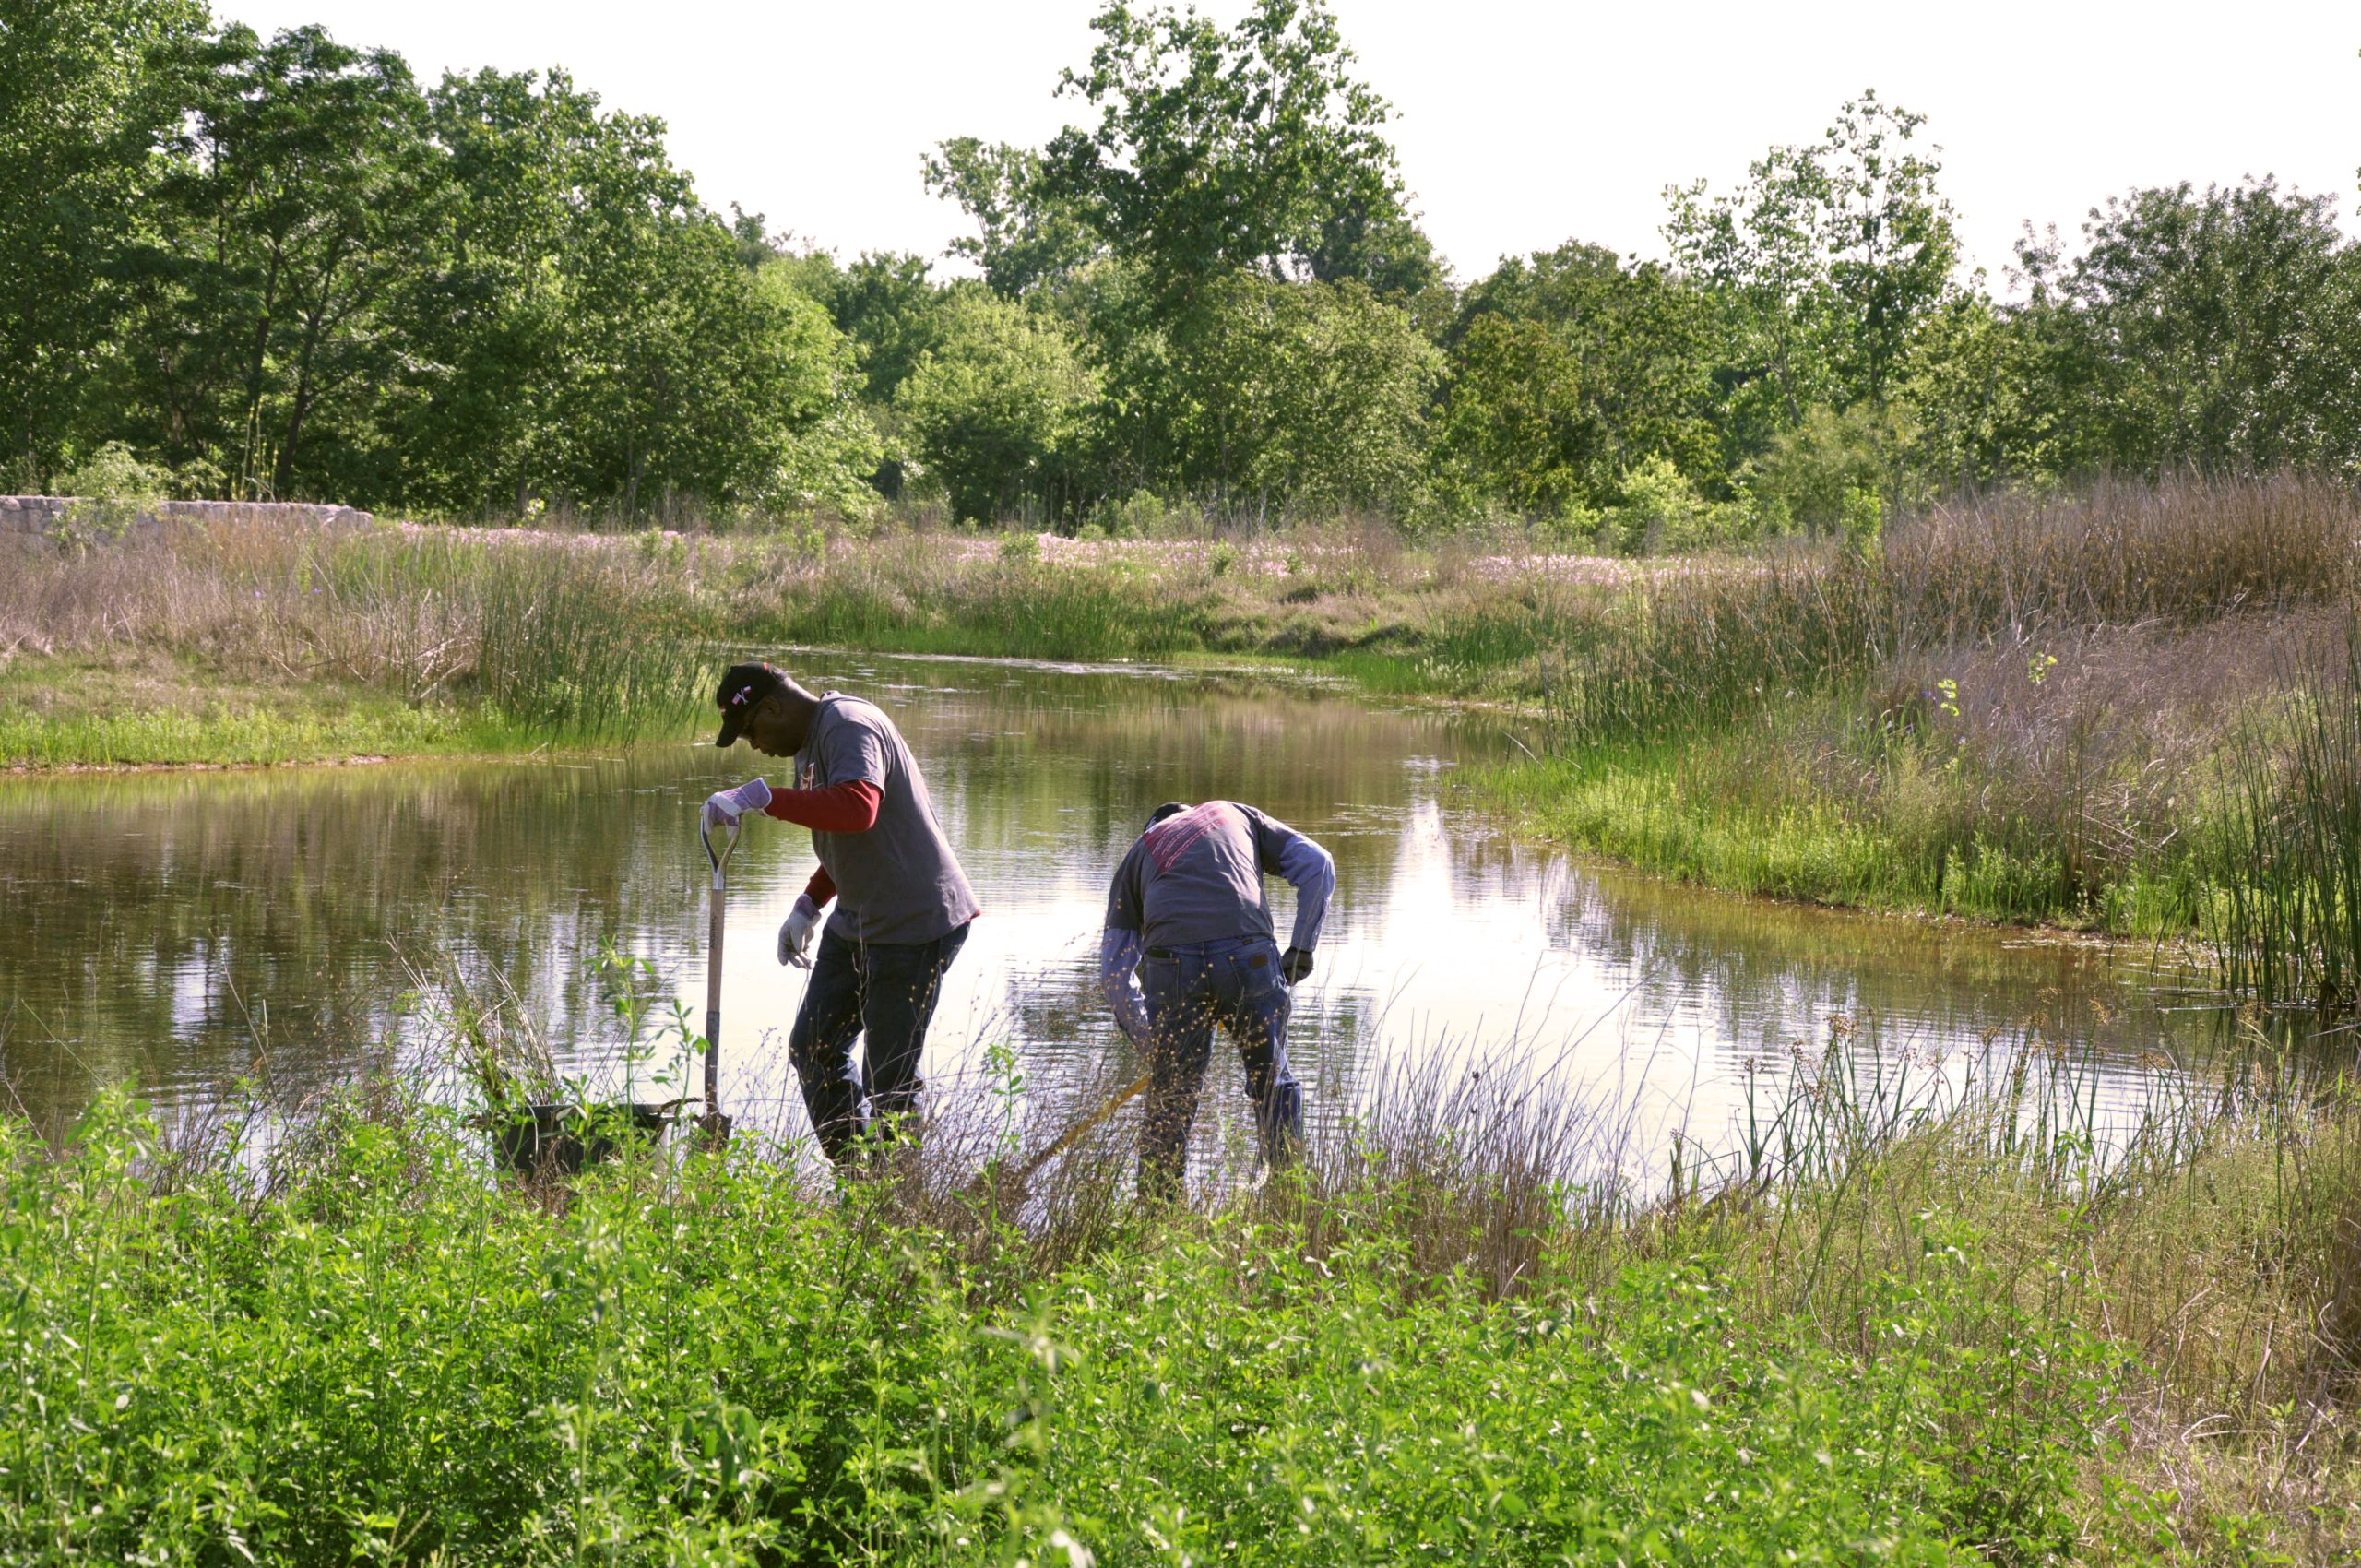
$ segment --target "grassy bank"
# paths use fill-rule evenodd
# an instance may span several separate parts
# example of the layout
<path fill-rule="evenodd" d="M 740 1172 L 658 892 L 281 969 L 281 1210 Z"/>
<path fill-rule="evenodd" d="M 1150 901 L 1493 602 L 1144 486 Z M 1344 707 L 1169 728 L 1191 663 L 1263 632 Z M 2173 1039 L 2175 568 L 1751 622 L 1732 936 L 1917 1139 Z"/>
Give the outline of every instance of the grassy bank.
<path fill-rule="evenodd" d="M 2284 856 L 2269 870 L 2239 823 L 2301 813 L 2305 797 L 2337 787 L 2320 766 L 2303 773 L 2301 739 L 2361 700 L 2350 657 L 2355 501 L 2342 488 L 2284 481 L 2102 488 L 2047 503 L 2005 498 L 1905 517 L 1869 552 L 1836 549 L 1655 573 L 1617 596 L 1541 675 L 1549 737 L 1538 756 L 1479 780 L 1479 792 L 1542 834 L 1652 870 L 1732 888 L 1836 903 L 2081 925 L 2130 935 L 2190 932 L 2246 943 L 2234 909 L 2242 889 L 2295 869 Z M 2319 821 L 2310 863 L 2336 859 L 2337 830 Z M 2293 917 L 2300 946 L 2343 917 Z M 2351 771 L 2348 750 L 2313 746 L 2314 759 Z"/>
<path fill-rule="evenodd" d="M 1473 1086 L 1413 1085 L 1312 1151 L 1300 1177 L 1173 1212 L 1135 1207 L 1123 1182 L 1128 1129 L 1106 1128 L 1020 1193 L 985 1163 L 1011 1147 L 1001 1107 L 938 1110 L 923 1153 L 832 1195 L 785 1149 L 742 1129 L 727 1159 L 631 1159 L 560 1191 L 496 1181 L 464 1123 L 390 1085 L 354 1092 L 263 1148 L 234 1126 L 170 1144 L 121 1099 L 99 1104 L 60 1149 L 0 1127 L 0 1350 L 11 1418 L 0 1426 L 0 1550 L 14 1562 L 2330 1562 L 2361 1545 L 2349 1395 L 2360 1315 L 2361 1118 L 2346 1087 L 2243 1069 L 2220 1106 L 2177 1105 L 2116 1137 L 2035 1107 L 2076 1102 L 2076 1085 L 2038 1068 L 1938 1102 L 1895 1097 L 1834 1054 L 1772 1087 L 1758 1137 L 1718 1175 L 1696 1163 L 1651 1198 L 1604 1176 L 1602 1130 L 1571 1111 Z"/>
<path fill-rule="evenodd" d="M 349 683 L 259 675 L 235 679 L 196 659 L 125 653 L 117 657 L 70 655 L 44 660 L 12 659 L 0 674 L 0 766 L 29 769 L 192 765 L 252 766 L 517 750 L 538 743 L 532 729 L 482 705 L 409 701 L 376 688 Z"/>
<path fill-rule="evenodd" d="M 1456 544 L 1414 551 L 1385 529 L 1339 529 L 1274 541 L 1169 540 L 1101 544 L 919 532 L 765 537 L 560 535 L 433 529 L 312 532 L 220 523 L 71 553 L 19 540 L 0 584 L 0 766 L 314 759 L 687 735 L 704 713 L 711 673 L 730 655 L 801 642 L 900 652 L 1101 659 L 1251 654 L 1312 659 L 1350 648 L 1385 685 L 1455 690 L 1521 679 L 1494 648 L 1471 659 L 1465 630 L 1491 615 L 1518 624 L 1621 579 L 1622 568 Z"/>

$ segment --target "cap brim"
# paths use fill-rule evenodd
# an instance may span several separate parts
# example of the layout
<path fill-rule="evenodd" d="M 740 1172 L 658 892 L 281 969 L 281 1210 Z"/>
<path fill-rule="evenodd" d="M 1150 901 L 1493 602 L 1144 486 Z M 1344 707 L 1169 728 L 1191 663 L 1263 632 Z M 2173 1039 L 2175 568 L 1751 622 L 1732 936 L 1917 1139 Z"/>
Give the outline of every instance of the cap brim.
<path fill-rule="evenodd" d="M 714 744 L 718 748 L 728 748 L 735 743 L 742 732 L 742 716 L 736 712 L 725 713 Z"/>

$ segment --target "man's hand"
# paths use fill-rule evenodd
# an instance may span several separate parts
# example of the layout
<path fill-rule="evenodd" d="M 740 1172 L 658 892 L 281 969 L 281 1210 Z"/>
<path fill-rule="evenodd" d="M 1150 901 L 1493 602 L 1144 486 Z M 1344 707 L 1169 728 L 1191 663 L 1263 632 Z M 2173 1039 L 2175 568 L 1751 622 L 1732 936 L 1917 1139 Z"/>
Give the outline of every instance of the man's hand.
<path fill-rule="evenodd" d="M 778 961 L 783 966 L 808 968 L 812 967 L 810 949 L 820 922 L 820 912 L 811 897 L 807 894 L 799 897 L 789 915 L 780 929 L 777 944 Z"/>
<path fill-rule="evenodd" d="M 1314 967 L 1313 953 L 1301 947 L 1290 947 L 1282 955 L 1279 967 L 1282 977 L 1288 986 L 1293 986 L 1311 974 Z"/>
<path fill-rule="evenodd" d="M 765 779 L 758 778 L 731 790 L 716 792 L 705 802 L 703 821 L 707 828 L 733 825 L 747 812 L 759 812 L 770 802 L 772 792 Z"/>

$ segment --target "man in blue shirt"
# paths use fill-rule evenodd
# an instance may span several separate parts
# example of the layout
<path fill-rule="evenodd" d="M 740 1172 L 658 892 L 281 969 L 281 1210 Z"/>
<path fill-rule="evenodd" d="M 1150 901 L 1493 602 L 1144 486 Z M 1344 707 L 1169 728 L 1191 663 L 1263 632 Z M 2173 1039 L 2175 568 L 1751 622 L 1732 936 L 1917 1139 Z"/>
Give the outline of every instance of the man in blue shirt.
<path fill-rule="evenodd" d="M 1302 1134 L 1301 1093 L 1286 1060 L 1288 988 L 1309 975 L 1335 880 L 1334 860 L 1319 844 L 1250 805 L 1214 800 L 1190 808 L 1174 802 L 1158 808 L 1113 875 L 1102 937 L 1101 986 L 1123 1031 L 1147 1058 L 1148 1077 L 1139 1177 L 1144 1196 L 1176 1196 L 1185 1168 L 1187 1141 L 1217 1023 L 1239 1041 L 1264 1160 L 1274 1167 L 1287 1162 Z M 1283 876 L 1298 892 L 1290 944 L 1281 953 L 1262 885 L 1264 872 Z"/>

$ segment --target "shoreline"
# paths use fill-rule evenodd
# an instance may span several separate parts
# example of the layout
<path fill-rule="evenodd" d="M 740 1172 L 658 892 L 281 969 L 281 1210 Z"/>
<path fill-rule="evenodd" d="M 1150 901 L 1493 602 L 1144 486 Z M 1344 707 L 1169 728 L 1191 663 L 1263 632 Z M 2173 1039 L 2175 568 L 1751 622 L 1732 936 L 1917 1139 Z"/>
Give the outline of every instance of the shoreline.
<path fill-rule="evenodd" d="M 1515 799 L 1514 780 L 1530 770 L 1568 766 L 1567 759 L 1536 754 L 1517 742 L 1525 757 L 1472 766 L 1457 786 L 1471 803 L 1512 837 L 1548 847 L 1574 860 L 1718 897 L 1798 906 L 1864 917 L 1969 930 L 2021 931 L 2043 941 L 2118 949 L 2186 948 L 2197 933 L 2110 931 L 2086 918 L 2015 918 L 1938 907 L 1922 898 L 1885 902 L 1805 891 L 1740 885 L 1608 850 L 1548 824 L 1548 814 Z M 852 658 L 1042 669 L 1077 674 L 1130 675 L 1147 680 L 1195 677 L 1266 678 L 1358 702 L 1507 719 L 1536 717 L 1533 705 L 1496 697 L 1373 690 L 1348 670 L 1327 668 L 1328 659 L 1228 653 L 1183 654 L 1167 658 L 1064 659 L 783 642 L 774 653 L 812 653 Z M 0 766 L 0 780 L 338 769 L 425 763 L 496 763 L 677 742 L 655 736 L 556 742 L 513 729 L 514 744 L 365 751 L 341 754 L 222 760 L 11 762 Z M 481 709 L 441 704 L 441 716 L 463 731 L 486 719 Z M 336 691 L 323 683 L 307 693 L 314 701 Z M 433 707 L 411 705 L 411 713 L 433 714 Z"/>

